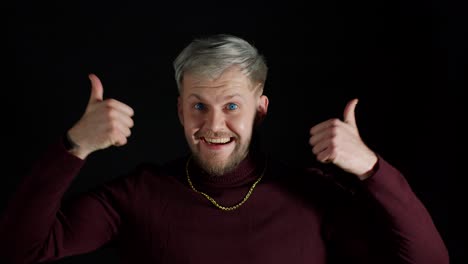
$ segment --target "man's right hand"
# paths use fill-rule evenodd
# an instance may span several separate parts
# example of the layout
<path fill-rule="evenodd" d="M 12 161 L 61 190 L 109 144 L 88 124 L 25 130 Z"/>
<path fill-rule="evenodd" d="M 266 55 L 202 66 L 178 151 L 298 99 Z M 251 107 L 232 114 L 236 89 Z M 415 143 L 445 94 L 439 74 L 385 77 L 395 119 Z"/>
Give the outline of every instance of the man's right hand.
<path fill-rule="evenodd" d="M 103 100 L 103 87 L 101 82 L 96 75 L 90 73 L 89 78 L 91 81 L 91 93 L 89 101 L 84 114 L 78 122 L 68 131 L 68 136 L 75 145 L 69 152 L 84 160 L 88 155 L 97 150 L 108 148 L 110 146 L 121 146 L 127 144 L 127 138 L 131 133 L 130 128 L 134 125 L 132 117 L 134 113 L 133 109 L 125 104 L 114 99 L 109 99 Z"/>

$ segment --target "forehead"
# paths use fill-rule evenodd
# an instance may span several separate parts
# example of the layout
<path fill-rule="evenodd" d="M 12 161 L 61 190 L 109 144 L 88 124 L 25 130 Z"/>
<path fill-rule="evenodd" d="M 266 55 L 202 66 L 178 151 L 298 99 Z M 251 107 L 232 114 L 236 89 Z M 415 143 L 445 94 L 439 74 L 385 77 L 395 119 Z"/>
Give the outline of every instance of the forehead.
<path fill-rule="evenodd" d="M 232 93 L 247 93 L 251 92 L 252 88 L 252 83 L 250 79 L 242 73 L 238 67 L 231 67 L 224 71 L 221 75 L 216 78 L 209 78 L 205 76 L 201 76 L 189 73 L 184 74 L 182 85 L 183 86 L 182 93 L 185 95 L 189 95 L 195 93 L 213 93 L 217 94 Z"/>

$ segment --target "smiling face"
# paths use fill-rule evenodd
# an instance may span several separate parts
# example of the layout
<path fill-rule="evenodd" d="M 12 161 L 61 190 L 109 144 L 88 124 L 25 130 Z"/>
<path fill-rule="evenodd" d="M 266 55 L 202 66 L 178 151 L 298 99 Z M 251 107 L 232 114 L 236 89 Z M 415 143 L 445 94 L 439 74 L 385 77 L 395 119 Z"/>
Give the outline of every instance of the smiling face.
<path fill-rule="evenodd" d="M 219 176 L 235 168 L 246 156 L 248 152 L 256 116 L 262 117 L 266 114 L 268 106 L 268 99 L 259 90 L 259 84 L 253 84 L 236 66 L 226 69 L 217 79 L 200 78 L 190 74 L 184 74 L 182 88 L 178 103 L 178 112 L 180 120 L 183 126 L 186 139 L 195 159 L 204 170 L 214 176 Z"/>

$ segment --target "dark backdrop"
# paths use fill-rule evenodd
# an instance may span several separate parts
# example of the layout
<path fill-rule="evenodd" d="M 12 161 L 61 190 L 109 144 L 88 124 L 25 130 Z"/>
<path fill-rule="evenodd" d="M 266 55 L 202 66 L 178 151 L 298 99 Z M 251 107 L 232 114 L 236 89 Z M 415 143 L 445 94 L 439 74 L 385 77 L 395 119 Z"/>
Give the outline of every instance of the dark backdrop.
<path fill-rule="evenodd" d="M 58 1 L 54 3 L 39 1 L 17 1 L 8 11 L 6 49 L 9 60 L 2 96 L 6 108 L 3 125 L 6 135 L 4 139 L 5 169 L 1 186 L 1 209 L 30 164 L 48 144 L 73 125 L 84 111 L 90 91 L 87 73 L 96 73 L 104 83 L 104 97 L 119 99 L 135 109 L 133 134 L 126 146 L 97 152 L 88 158 L 86 165 L 73 183 L 67 195 L 74 195 L 119 175 L 143 161 L 164 162 L 185 153 L 187 149 L 176 111 L 177 90 L 173 76 L 172 61 L 183 47 L 194 37 L 217 33 L 227 33 L 244 37 L 255 45 L 266 57 L 270 70 L 265 92 L 270 97 L 270 111 L 262 130 L 264 147 L 278 157 L 294 164 L 305 165 L 314 162 L 308 144 L 308 129 L 315 124 L 331 117 L 341 117 L 346 102 L 354 97 L 361 98 L 356 111 L 358 125 L 365 142 L 402 171 L 431 214 L 449 249 L 453 264 L 466 261 L 466 243 L 462 242 L 462 233 L 465 229 L 461 214 L 467 207 L 463 204 L 466 172 L 462 167 L 466 153 L 466 135 L 461 125 L 465 122 L 466 105 L 462 92 L 466 85 L 466 11 L 461 5 L 441 0 L 427 1 L 345 1 L 335 0 L 316 3 L 248 3 L 236 2 L 207 4 L 197 2 L 188 5 L 178 1 L 145 3 L 138 1 Z M 118 263 L 114 250 L 106 248 L 86 255 L 67 258 L 57 263 Z"/>

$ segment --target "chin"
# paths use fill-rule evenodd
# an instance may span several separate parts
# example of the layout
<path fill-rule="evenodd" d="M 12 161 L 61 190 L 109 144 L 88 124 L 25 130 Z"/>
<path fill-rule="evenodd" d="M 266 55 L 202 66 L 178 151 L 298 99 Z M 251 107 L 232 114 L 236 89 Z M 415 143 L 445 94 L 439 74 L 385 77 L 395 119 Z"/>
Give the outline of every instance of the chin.
<path fill-rule="evenodd" d="M 194 158 L 200 167 L 209 174 L 213 176 L 220 176 L 231 171 L 236 168 L 238 164 L 242 161 L 245 155 L 240 156 L 231 154 L 226 157 L 220 157 L 214 153 L 213 155 L 200 155 L 200 153 L 193 153 Z"/>
<path fill-rule="evenodd" d="M 220 161 L 219 161 L 215 159 L 211 159 L 203 158 L 198 155 L 195 154 L 194 157 L 195 160 L 201 168 L 209 174 L 213 176 L 220 176 L 231 170 L 228 165 L 228 162 L 224 160 Z"/>

